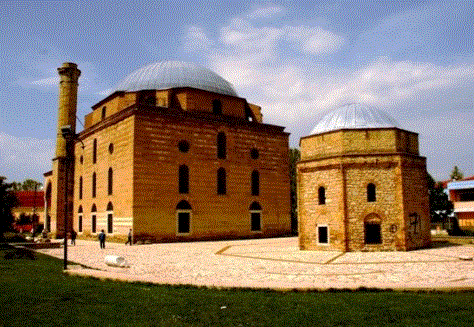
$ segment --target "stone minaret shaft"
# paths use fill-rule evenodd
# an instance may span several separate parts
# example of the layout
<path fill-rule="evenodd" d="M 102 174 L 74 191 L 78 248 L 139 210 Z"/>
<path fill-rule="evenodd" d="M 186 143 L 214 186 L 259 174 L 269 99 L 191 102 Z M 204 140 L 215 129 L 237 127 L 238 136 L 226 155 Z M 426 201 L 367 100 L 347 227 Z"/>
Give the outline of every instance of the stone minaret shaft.
<path fill-rule="evenodd" d="M 52 182 L 51 215 L 51 223 L 52 232 L 56 232 L 57 237 L 63 237 L 65 229 L 64 225 L 66 217 L 68 217 L 68 225 L 72 227 L 72 207 L 74 175 L 74 141 L 66 143 L 66 139 L 62 136 L 61 129 L 63 127 L 69 125 L 72 133 L 75 134 L 77 102 L 78 79 L 81 72 L 77 68 L 76 63 L 64 63 L 57 69 L 60 76 L 59 93 L 59 102 L 57 128 L 56 145 L 55 157 L 53 159 Z M 68 205 L 66 213 L 66 196 Z"/>
<path fill-rule="evenodd" d="M 56 150 L 55 157 L 64 157 L 66 154 L 66 142 L 61 133 L 61 126 L 70 125 L 72 132 L 75 133 L 77 100 L 78 80 L 81 72 L 77 69 L 77 65 L 73 63 L 64 63 L 58 70 L 60 77 L 59 98 L 58 121 L 57 127 Z"/>

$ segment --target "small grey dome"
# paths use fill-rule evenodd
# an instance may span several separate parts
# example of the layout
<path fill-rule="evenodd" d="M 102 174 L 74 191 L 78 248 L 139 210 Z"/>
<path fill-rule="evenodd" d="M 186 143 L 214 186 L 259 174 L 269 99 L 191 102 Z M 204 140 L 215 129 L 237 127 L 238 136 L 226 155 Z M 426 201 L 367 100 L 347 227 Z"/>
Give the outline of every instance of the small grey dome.
<path fill-rule="evenodd" d="M 398 127 L 398 122 L 385 112 L 379 109 L 362 104 L 356 103 L 347 104 L 325 113 L 311 132 L 311 134 L 318 134 L 341 129 L 370 129 L 375 128 Z"/>
<path fill-rule="evenodd" d="M 234 96 L 238 96 L 236 92 L 230 83 L 212 71 L 197 64 L 177 61 L 166 61 L 153 63 L 138 69 L 131 73 L 121 82 L 115 88 L 116 91 L 137 91 L 141 90 L 154 89 L 158 90 L 179 87 L 189 87 L 217 93 Z"/>

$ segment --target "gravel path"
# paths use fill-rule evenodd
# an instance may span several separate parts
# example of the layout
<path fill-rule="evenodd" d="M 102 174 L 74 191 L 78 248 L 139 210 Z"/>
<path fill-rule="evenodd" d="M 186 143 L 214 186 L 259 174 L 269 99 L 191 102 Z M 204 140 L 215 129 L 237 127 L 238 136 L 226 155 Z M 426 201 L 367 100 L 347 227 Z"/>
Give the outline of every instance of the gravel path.
<path fill-rule="evenodd" d="M 283 289 L 310 289 L 347 288 L 354 289 L 359 287 L 401 289 L 474 289 L 474 260 L 460 260 L 461 256 L 474 257 L 474 246 L 470 245 L 434 248 L 405 252 L 354 252 L 300 251 L 297 246 L 297 237 L 250 240 L 178 243 L 125 246 L 117 243 L 107 243 L 106 248 L 101 251 L 98 242 L 77 240 L 77 245 L 68 247 L 68 260 L 94 269 L 81 268 L 72 266 L 67 272 L 70 274 L 128 281 L 139 281 L 162 284 L 189 284 L 201 286 L 224 287 L 241 287 Z M 107 266 L 104 261 L 105 255 L 124 256 L 130 267 L 122 268 Z M 43 253 L 60 258 L 63 258 L 63 248 L 38 250 Z"/>

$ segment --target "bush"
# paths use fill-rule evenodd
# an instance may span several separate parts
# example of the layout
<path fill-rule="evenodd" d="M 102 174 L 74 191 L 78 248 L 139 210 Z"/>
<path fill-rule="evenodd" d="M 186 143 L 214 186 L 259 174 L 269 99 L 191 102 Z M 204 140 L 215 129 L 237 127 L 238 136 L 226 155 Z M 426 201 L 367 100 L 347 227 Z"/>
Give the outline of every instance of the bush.
<path fill-rule="evenodd" d="M 35 254 L 30 250 L 22 248 L 18 248 L 7 251 L 4 256 L 4 259 L 24 259 L 35 260 L 36 258 Z"/>
<path fill-rule="evenodd" d="M 10 243 L 25 242 L 27 241 L 22 234 L 15 232 L 5 232 L 3 235 L 3 240 L 6 242 Z"/>

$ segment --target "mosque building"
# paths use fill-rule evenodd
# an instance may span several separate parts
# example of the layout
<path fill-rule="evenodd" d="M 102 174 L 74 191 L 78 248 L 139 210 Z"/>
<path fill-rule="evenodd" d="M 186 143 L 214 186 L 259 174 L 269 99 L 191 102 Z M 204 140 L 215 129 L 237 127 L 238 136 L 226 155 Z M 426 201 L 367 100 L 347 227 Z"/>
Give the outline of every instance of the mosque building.
<path fill-rule="evenodd" d="M 80 72 L 74 63 L 65 63 L 58 69 L 60 77 L 58 132 L 56 150 L 52 171 L 45 174 L 47 220 L 45 226 L 58 236 L 64 235 L 66 221 L 79 235 L 92 236 L 103 230 L 111 237 L 122 238 L 132 229 L 134 241 L 168 241 L 283 236 L 290 232 L 290 192 L 288 154 L 288 136 L 283 127 L 263 123 L 261 108 L 238 96 L 231 84 L 210 70 L 192 63 L 170 61 L 150 64 L 133 72 L 117 85 L 114 92 L 93 106 L 91 112 L 85 116 L 85 128 L 77 135 L 75 129 L 78 81 Z"/>
<path fill-rule="evenodd" d="M 349 104 L 326 113 L 319 120 L 309 136 L 300 139 L 301 160 L 297 166 L 297 178 L 299 234 L 299 247 L 304 250 L 370 251 L 391 250 L 407 250 L 429 246 L 430 241 L 430 222 L 426 164 L 426 158 L 420 156 L 418 146 L 418 134 L 401 129 L 393 119 L 381 110 L 360 104 Z"/>

